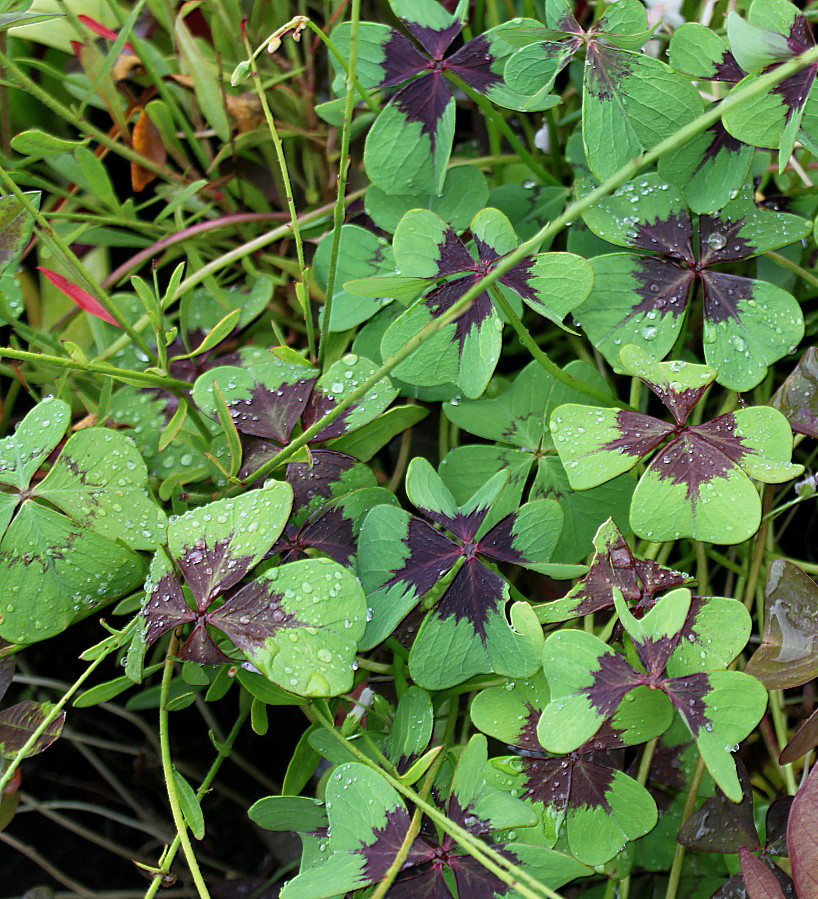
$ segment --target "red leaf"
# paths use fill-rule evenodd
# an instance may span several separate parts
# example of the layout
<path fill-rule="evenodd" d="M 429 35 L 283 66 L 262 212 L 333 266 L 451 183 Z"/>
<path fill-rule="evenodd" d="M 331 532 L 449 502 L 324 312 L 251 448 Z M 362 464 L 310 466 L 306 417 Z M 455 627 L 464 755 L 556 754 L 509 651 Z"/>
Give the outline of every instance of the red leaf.
<path fill-rule="evenodd" d="M 67 296 L 83 310 L 117 327 L 122 327 L 90 294 L 60 275 L 44 268 L 38 267 L 39 271 L 59 290 Z"/>
<path fill-rule="evenodd" d="M 818 766 L 814 766 L 809 776 L 798 791 L 792 805 L 787 830 L 787 836 L 793 877 L 799 899 L 818 899 Z"/>
<path fill-rule="evenodd" d="M 742 847 L 739 851 L 742 873 L 744 878 L 746 891 L 748 899 L 784 899 L 784 894 L 773 872 L 761 861 L 747 849 Z"/>
<path fill-rule="evenodd" d="M 80 21 L 94 33 L 113 42 L 117 40 L 118 34 L 107 27 L 86 15 L 78 15 Z M 130 42 L 126 42 L 123 46 L 129 53 L 135 53 L 134 49 Z"/>

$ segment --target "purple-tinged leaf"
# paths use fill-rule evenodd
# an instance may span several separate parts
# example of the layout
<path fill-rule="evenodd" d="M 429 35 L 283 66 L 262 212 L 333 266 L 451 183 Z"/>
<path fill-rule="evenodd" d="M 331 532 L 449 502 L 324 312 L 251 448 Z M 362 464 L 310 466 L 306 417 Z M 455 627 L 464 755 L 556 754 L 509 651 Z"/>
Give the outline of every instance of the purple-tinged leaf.
<path fill-rule="evenodd" d="M 705 801 L 702 805 L 683 825 L 678 835 L 678 842 L 687 848 L 702 852 L 734 854 L 742 848 L 755 851 L 761 848 L 753 816 L 753 794 L 749 776 L 742 762 L 738 759 L 736 764 L 742 795 L 740 803 L 731 802 L 718 787 L 715 796 Z"/>
<path fill-rule="evenodd" d="M 799 728 L 781 753 L 779 760 L 780 765 L 790 764 L 805 755 L 818 744 L 818 708 Z"/>
<path fill-rule="evenodd" d="M 787 830 L 790 862 L 797 895 L 801 899 L 818 899 L 818 767 L 814 766 L 806 780 L 802 782 L 791 807 Z"/>
<path fill-rule="evenodd" d="M 765 847 L 770 855 L 787 857 L 789 853 L 786 838 L 787 825 L 794 797 L 790 796 L 780 796 L 773 801 L 768 808 L 765 820 L 765 835 L 766 843 Z"/>
<path fill-rule="evenodd" d="M 714 31 L 702 24 L 690 22 L 682 25 L 673 32 L 669 47 L 669 60 L 672 67 L 696 79 L 733 83 L 740 81 L 746 74 L 738 64 L 724 39 Z"/>
<path fill-rule="evenodd" d="M 0 657 L 0 699 L 2 699 L 11 683 L 13 678 L 15 663 L 14 657 L 7 655 Z M 4 648 L 9 645 L 4 640 L 0 639 L 0 649 Z"/>
<path fill-rule="evenodd" d="M 502 84 L 503 80 L 501 76 L 492 70 L 492 63 L 496 60 L 491 51 L 491 44 L 482 34 L 467 43 L 448 58 L 446 67 L 459 77 L 480 94 L 489 94 L 492 88 Z"/>
<path fill-rule="evenodd" d="M 608 519 L 599 529 L 594 539 L 595 554 L 587 574 L 563 599 L 541 606 L 537 610 L 539 620 L 544 623 L 564 621 L 610 607 L 614 601 L 613 587 L 619 589 L 625 599 L 639 607 L 649 607 L 653 602 L 653 596 L 658 592 L 686 585 L 692 579 L 684 573 L 663 568 L 651 560 L 634 557 L 624 538 L 612 520 Z"/>
<path fill-rule="evenodd" d="M 486 628 L 488 619 L 498 606 L 504 603 L 504 580 L 474 557 L 467 555 L 465 561 L 444 593 L 437 607 L 437 616 L 441 622 L 453 617 L 455 624 L 465 621 L 469 624 L 475 636 L 485 647 L 487 640 Z"/>
<path fill-rule="evenodd" d="M 747 848 L 739 848 L 739 854 L 747 899 L 785 899 L 785 895 L 775 875 L 770 868 L 759 859 Z"/>
<path fill-rule="evenodd" d="M 217 418 L 215 401 L 212 394 L 214 384 L 221 392 L 237 430 L 245 434 L 271 439 L 281 444 L 287 444 L 293 428 L 303 412 L 318 374 L 315 370 L 272 357 L 270 361 L 253 364 L 245 368 L 226 366 L 211 369 L 199 377 L 194 386 L 193 395 L 197 405 L 212 418 Z"/>
<path fill-rule="evenodd" d="M 376 87 L 380 88 L 393 87 L 406 81 L 413 76 L 426 69 L 428 59 L 406 36 L 397 31 L 392 30 L 388 39 L 383 46 L 384 59 L 382 63 L 383 77 Z"/>
<path fill-rule="evenodd" d="M 818 439 L 818 347 L 809 347 L 799 360 L 796 366 L 784 383 L 773 396 L 770 404 L 784 414 L 794 431 L 813 437 Z"/>
<path fill-rule="evenodd" d="M 187 604 L 173 566 L 164 549 L 160 547 L 154 556 L 145 586 L 146 597 L 142 612 L 147 624 L 145 637 L 146 645 L 150 645 L 164 633 L 178 625 L 196 620 L 196 615 Z"/>
<path fill-rule="evenodd" d="M 54 706 L 50 703 L 43 703 L 32 701 L 25 701 L 0 710 L 0 755 L 8 759 L 14 758 L 42 723 Z M 40 753 L 51 745 L 61 734 L 65 720 L 65 712 L 61 711 L 50 723 L 26 754 L 27 757 Z"/>
<path fill-rule="evenodd" d="M 293 489 L 293 511 L 287 525 L 300 526 L 317 508 L 355 490 L 376 486 L 377 481 L 370 468 L 348 455 L 330 450 L 314 450 L 311 454 L 311 463 L 292 463 L 288 465 L 286 479 Z"/>
<path fill-rule="evenodd" d="M 203 665 L 218 665 L 234 661 L 218 647 L 213 639 L 207 631 L 205 625 L 209 620 L 210 615 L 206 614 L 197 619 L 195 626 L 186 640 L 177 653 L 179 659 Z"/>
<path fill-rule="evenodd" d="M 818 587 L 812 579 L 796 565 L 783 559 L 775 559 L 770 566 L 765 588 L 765 608 L 762 646 L 758 648 L 748 663 L 745 670 L 756 677 L 769 689 L 784 689 L 799 686 L 818 676 Z"/>
<path fill-rule="evenodd" d="M 746 645 L 752 629 L 752 618 L 743 603 L 738 600 L 721 597 L 693 597 L 688 615 L 679 640 L 667 664 L 667 674 L 671 677 L 682 676 L 698 672 L 708 672 L 726 669 Z"/>

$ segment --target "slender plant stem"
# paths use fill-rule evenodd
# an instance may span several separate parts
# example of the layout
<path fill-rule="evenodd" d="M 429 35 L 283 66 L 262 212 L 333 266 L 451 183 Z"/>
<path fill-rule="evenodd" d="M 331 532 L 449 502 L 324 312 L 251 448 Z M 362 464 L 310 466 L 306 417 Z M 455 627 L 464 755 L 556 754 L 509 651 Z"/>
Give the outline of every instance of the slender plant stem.
<path fill-rule="evenodd" d="M 492 296 L 512 326 L 520 341 L 545 370 L 554 378 L 567 386 L 608 406 L 615 406 L 626 409 L 632 408 L 629 405 L 606 393 L 569 375 L 553 362 L 543 350 L 536 343 L 516 312 L 495 284 L 490 287 Z"/>
<path fill-rule="evenodd" d="M 79 360 L 67 357 L 60 357 L 18 350 L 6 347 L 0 347 L 0 357 L 30 362 L 40 365 L 49 365 L 78 372 L 91 373 L 111 377 L 125 383 L 135 383 L 140 386 L 162 388 L 173 392 L 190 389 L 192 384 L 177 379 L 151 372 L 143 372 L 120 368 L 104 363 Z"/>
<path fill-rule="evenodd" d="M 175 632 L 171 638 L 165 661 L 161 685 L 159 705 L 159 730 L 162 767 L 171 811 L 178 838 L 200 899 L 210 899 L 210 895 L 202 875 L 188 834 L 181 807 L 176 785 L 175 774 L 170 751 L 169 720 L 168 704 L 175 656 L 178 646 L 178 641 Z"/>
<path fill-rule="evenodd" d="M 335 729 L 331 719 L 314 705 L 310 710 L 315 719 L 361 763 L 376 771 L 397 791 L 412 802 L 464 848 L 473 857 L 479 861 L 492 873 L 526 899 L 565 899 L 560 894 L 550 889 L 477 838 L 451 821 L 446 815 L 433 805 L 425 801 L 413 790 L 386 772 Z"/>
<path fill-rule="evenodd" d="M 768 251 L 763 255 L 778 265 L 791 271 L 804 281 L 814 286 L 818 287 L 818 276 L 794 262 L 778 252 Z"/>
<path fill-rule="evenodd" d="M 682 825 L 689 819 L 693 811 L 698 795 L 699 789 L 705 768 L 705 762 L 700 754 L 691 780 L 682 816 Z M 685 852 L 685 848 L 681 843 L 677 843 L 664 899 L 676 899 L 679 884 L 681 876 Z"/>
<path fill-rule="evenodd" d="M 325 293 L 318 357 L 318 367 L 322 369 L 326 356 L 326 348 L 329 335 L 342 228 L 344 218 L 347 178 L 350 164 L 349 149 L 355 94 L 353 89 L 352 78 L 357 62 L 359 25 L 360 19 L 360 0 L 352 0 L 350 24 L 350 33 L 349 66 L 347 78 L 347 93 L 342 127 L 336 202 L 333 214 L 333 230 Z"/>
<path fill-rule="evenodd" d="M 196 793 L 196 797 L 199 802 L 209 789 L 224 761 L 229 757 L 231 749 L 241 730 L 249 714 L 249 703 L 240 713 L 225 741 L 220 746 L 219 753 L 208 771 Z M 162 885 L 164 876 L 170 873 L 171 867 L 181 844 L 181 840 L 178 831 L 173 841 L 164 853 L 158 870 L 144 895 L 144 899 L 153 899 Z"/>
<path fill-rule="evenodd" d="M 290 217 L 290 228 L 294 240 L 301 279 L 296 284 L 296 293 L 303 312 L 307 329 L 307 338 L 310 357 L 315 358 L 315 341 L 305 258 L 298 216 L 293 196 L 292 183 L 282 141 L 279 134 L 262 84 L 253 53 L 245 33 L 243 34 L 245 46 L 248 54 L 252 77 L 272 140 L 281 176 Z"/>
<path fill-rule="evenodd" d="M 59 715 L 66 704 L 99 665 L 107 656 L 109 652 L 102 652 L 85 670 L 80 676 L 48 711 L 40 723 L 16 754 L 8 763 L 0 778 L 0 796 L 13 777 L 22 760 L 26 758 L 44 732 Z"/>

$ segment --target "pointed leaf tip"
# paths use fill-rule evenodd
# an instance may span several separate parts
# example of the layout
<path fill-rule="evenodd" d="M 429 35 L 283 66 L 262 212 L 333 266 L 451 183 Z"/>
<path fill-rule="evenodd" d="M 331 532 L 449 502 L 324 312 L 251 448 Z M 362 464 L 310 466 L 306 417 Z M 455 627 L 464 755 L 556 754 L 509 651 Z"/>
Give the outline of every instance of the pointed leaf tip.
<path fill-rule="evenodd" d="M 37 269 L 59 290 L 83 310 L 118 328 L 122 327 L 118 321 L 110 315 L 98 301 L 86 291 L 55 272 L 38 266 Z"/>

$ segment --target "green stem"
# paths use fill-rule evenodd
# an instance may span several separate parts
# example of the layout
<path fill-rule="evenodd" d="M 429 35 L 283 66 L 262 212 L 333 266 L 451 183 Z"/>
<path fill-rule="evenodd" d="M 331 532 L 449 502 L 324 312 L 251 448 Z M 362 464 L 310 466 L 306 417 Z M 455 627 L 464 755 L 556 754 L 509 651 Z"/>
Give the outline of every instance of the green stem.
<path fill-rule="evenodd" d="M 141 386 L 164 388 L 171 391 L 186 390 L 192 387 L 190 383 L 154 373 L 122 369 L 104 363 L 78 360 L 66 357 L 59 357 L 17 350 L 6 347 L 0 347 L 0 358 L 7 358 L 30 362 L 39 365 L 51 365 L 65 369 L 108 376 L 129 384 L 136 382 Z"/>
<path fill-rule="evenodd" d="M 451 71 L 447 70 L 445 75 L 475 102 L 489 123 L 493 124 L 513 148 L 518 156 L 538 179 L 544 183 L 553 186 L 562 186 L 560 181 L 551 174 L 540 164 L 534 159 L 532 155 L 522 143 L 502 116 L 488 99 L 477 92 L 470 86 Z"/>
<path fill-rule="evenodd" d="M 79 689 L 87 679 L 114 648 L 100 654 L 49 710 L 38 726 L 6 766 L 0 777 L 0 796 L 13 777 L 22 760 L 26 758 L 44 732 L 59 715 L 66 704 Z"/>
<path fill-rule="evenodd" d="M 360 762 L 378 773 L 398 792 L 409 800 L 455 840 L 473 857 L 503 882 L 526 899 L 565 899 L 560 894 L 550 889 L 486 844 L 448 819 L 443 812 L 423 799 L 413 790 L 380 768 L 334 728 L 332 721 L 315 704 L 310 710 L 317 721 Z"/>
<path fill-rule="evenodd" d="M 350 27 L 350 35 L 349 66 L 347 78 L 347 92 L 342 129 L 336 202 L 333 215 L 333 234 L 327 275 L 318 359 L 318 367 L 322 368 L 325 357 L 329 334 L 342 227 L 344 222 L 345 202 L 345 194 L 350 163 L 349 152 L 350 138 L 355 96 L 352 81 L 357 62 L 359 25 L 360 19 L 360 0 L 352 0 Z"/>
<path fill-rule="evenodd" d="M 186 861 L 198 893 L 201 899 L 210 899 L 210 895 L 198 865 L 188 833 L 179 801 L 170 750 L 168 703 L 174 663 L 174 657 L 178 647 L 178 642 L 175 632 L 171 638 L 165 661 L 161 685 L 159 708 L 159 729 L 161 761 L 171 811 L 178 838 L 181 844 Z"/>
<path fill-rule="evenodd" d="M 582 382 L 565 372 L 551 360 L 548 356 L 537 344 L 511 305 L 502 294 L 497 285 L 493 284 L 490 289 L 493 298 L 508 320 L 523 345 L 550 375 L 567 386 L 608 406 L 615 406 L 625 409 L 629 409 L 628 404 L 588 384 Z"/>
<path fill-rule="evenodd" d="M 250 708 L 249 704 L 240 713 L 233 727 L 221 747 L 218 755 L 212 764 L 196 793 L 196 797 L 199 802 L 210 788 L 222 764 L 229 756 L 233 745 L 240 732 L 242 727 L 248 716 Z M 152 899 L 162 886 L 164 876 L 169 874 L 173 861 L 181 843 L 178 832 L 173 841 L 163 854 L 160 866 L 145 894 L 144 899 Z"/>
<path fill-rule="evenodd" d="M 787 744 L 788 740 L 788 730 L 783 708 L 783 692 L 779 690 L 770 690 L 769 706 L 780 753 Z M 781 765 L 777 757 L 772 760 L 781 773 L 790 795 L 794 795 L 798 791 L 792 764 Z"/>
<path fill-rule="evenodd" d="M 40 230 L 40 236 L 49 249 L 69 267 L 97 301 L 120 326 L 132 341 L 137 344 L 149 358 L 156 359 L 155 355 L 129 322 L 112 302 L 65 242 L 53 230 L 48 222 L 39 210 L 16 184 L 1 165 L 0 167 L 0 180 L 15 197 L 29 216 L 33 218 Z"/>
<path fill-rule="evenodd" d="M 798 275 L 801 279 L 814 286 L 818 287 L 818 276 L 779 253 L 773 251 L 769 251 L 764 254 L 766 258 Z"/>
<path fill-rule="evenodd" d="M 682 816 L 682 826 L 690 817 L 694 808 L 705 767 L 703 759 L 700 754 L 691 780 Z M 677 843 L 664 899 L 676 899 L 679 884 L 681 876 L 685 852 L 685 848 L 681 843 Z"/>
<path fill-rule="evenodd" d="M 290 218 L 290 229 L 294 239 L 300 275 L 300 280 L 296 285 L 297 298 L 301 304 L 307 328 L 307 337 L 310 357 L 315 359 L 315 343 L 305 257 L 298 216 L 293 196 L 292 184 L 282 142 L 259 75 L 254 56 L 245 33 L 244 41 L 249 60 L 253 80 L 272 140 L 281 176 Z"/>

